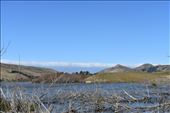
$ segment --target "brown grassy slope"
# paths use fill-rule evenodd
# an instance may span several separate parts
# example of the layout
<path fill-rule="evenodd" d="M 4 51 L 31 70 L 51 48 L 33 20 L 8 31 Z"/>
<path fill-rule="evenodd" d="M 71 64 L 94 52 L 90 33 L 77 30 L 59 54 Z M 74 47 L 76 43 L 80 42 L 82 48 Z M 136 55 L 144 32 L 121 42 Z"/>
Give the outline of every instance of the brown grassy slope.
<path fill-rule="evenodd" d="M 54 70 L 46 68 L 35 67 L 29 66 L 24 66 L 22 65 L 20 66 L 12 64 L 6 64 L 2 63 L 1 66 L 1 80 L 10 81 L 27 81 L 40 82 L 49 83 L 53 82 L 58 83 L 71 83 L 80 82 L 84 82 L 84 78 L 85 79 L 90 76 L 89 75 L 71 74 L 58 72 Z"/>
<path fill-rule="evenodd" d="M 120 72 L 116 73 L 100 73 L 94 76 L 89 77 L 85 80 L 87 81 L 98 82 L 152 82 L 163 79 L 165 80 L 168 75 L 169 77 L 169 72 L 158 72 L 154 73 L 138 72 Z"/>
<path fill-rule="evenodd" d="M 18 80 L 29 80 L 39 77 L 43 75 L 50 74 L 55 74 L 56 72 L 55 70 L 44 68 L 37 67 L 27 66 L 20 65 L 22 66 L 20 66 L 12 64 L 7 64 L 1 63 L 1 80 L 13 81 Z"/>

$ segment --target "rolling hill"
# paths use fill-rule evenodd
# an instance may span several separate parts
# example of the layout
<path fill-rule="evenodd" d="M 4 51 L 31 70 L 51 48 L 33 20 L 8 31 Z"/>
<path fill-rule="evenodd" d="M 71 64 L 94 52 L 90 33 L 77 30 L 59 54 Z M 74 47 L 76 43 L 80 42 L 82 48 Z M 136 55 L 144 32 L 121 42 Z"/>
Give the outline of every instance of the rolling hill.
<path fill-rule="evenodd" d="M 134 68 L 130 68 L 119 64 L 113 67 L 107 68 L 99 72 L 100 73 L 112 73 L 127 72 L 145 72 L 149 73 L 160 72 L 166 72 L 170 71 L 170 65 L 157 65 L 155 66 L 151 64 L 144 64 Z"/>
<path fill-rule="evenodd" d="M 134 70 L 136 71 L 143 72 L 150 72 L 148 73 L 157 72 L 165 72 L 170 71 L 170 65 L 157 65 L 155 66 L 151 64 L 144 64 L 140 66 L 135 68 Z"/>
<path fill-rule="evenodd" d="M 127 66 L 117 65 L 116 66 L 109 68 L 105 69 L 97 73 L 97 74 L 86 79 L 86 81 L 91 82 L 148 82 L 148 81 L 152 82 L 159 81 L 163 81 L 170 82 L 170 65 L 157 65 L 155 66 L 151 64 L 143 64 L 143 65 L 133 68 L 125 67 Z"/>
<path fill-rule="evenodd" d="M 19 80 L 26 81 L 31 80 L 35 78 L 37 78 L 43 75 L 50 74 L 54 74 L 58 72 L 56 71 L 51 69 L 38 67 L 29 66 L 17 65 L 13 64 L 9 64 L 1 63 L 1 80 L 14 81 Z"/>
<path fill-rule="evenodd" d="M 83 81 L 91 75 L 88 75 L 88 74 L 81 72 L 83 73 L 72 73 L 72 74 L 60 72 L 56 71 L 52 69 L 44 68 L 40 67 L 26 66 L 21 65 L 7 64 L 1 63 L 1 81 L 27 81 L 38 82 L 49 83 L 53 82 L 58 83 L 66 83 L 85 82 Z"/>
<path fill-rule="evenodd" d="M 131 68 L 118 64 L 116 66 L 109 68 L 103 70 L 98 73 L 110 73 L 123 72 L 128 72 L 133 71 Z"/>

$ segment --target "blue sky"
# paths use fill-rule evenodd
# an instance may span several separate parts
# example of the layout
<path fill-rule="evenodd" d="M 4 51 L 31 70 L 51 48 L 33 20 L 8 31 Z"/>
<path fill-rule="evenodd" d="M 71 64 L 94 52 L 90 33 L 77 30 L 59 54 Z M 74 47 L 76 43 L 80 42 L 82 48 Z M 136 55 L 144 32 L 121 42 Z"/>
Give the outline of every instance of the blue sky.
<path fill-rule="evenodd" d="M 164 64 L 168 64 L 169 62 L 168 55 L 170 51 L 169 48 L 169 2 L 112 2 L 99 2 L 95 1 L 91 2 L 79 2 L 67 1 L 63 2 L 59 1 L 55 1 L 51 2 L 43 1 L 36 2 L 30 1 L 25 2 L 21 1 L 17 2 L 3 1 L 1 4 L 1 43 L 6 44 L 11 40 L 11 43 L 6 54 L 1 58 L 6 60 L 17 61 L 18 59 L 18 55 L 20 55 L 22 61 L 31 62 L 45 62 L 84 63 L 115 64 L 120 63 L 118 64 L 134 65 L 143 63 Z"/>

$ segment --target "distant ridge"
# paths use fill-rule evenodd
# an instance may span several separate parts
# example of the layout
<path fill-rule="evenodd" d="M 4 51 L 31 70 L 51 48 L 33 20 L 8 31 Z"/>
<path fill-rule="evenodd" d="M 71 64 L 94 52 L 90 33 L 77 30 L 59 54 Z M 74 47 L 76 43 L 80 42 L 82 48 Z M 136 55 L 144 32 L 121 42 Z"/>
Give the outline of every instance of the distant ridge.
<path fill-rule="evenodd" d="M 155 66 L 152 65 L 152 64 L 146 63 L 148 64 L 144 64 L 133 69 L 138 72 L 138 71 L 141 72 L 156 72 L 157 71 L 155 67 Z"/>
<path fill-rule="evenodd" d="M 131 68 L 118 64 L 116 66 L 102 70 L 100 73 L 109 73 L 122 72 L 126 72 L 133 71 Z"/>
<path fill-rule="evenodd" d="M 147 63 L 145 64 L 144 64 L 134 68 L 131 68 L 118 64 L 116 66 L 109 68 L 107 68 L 99 72 L 100 73 L 110 73 L 125 72 L 146 72 L 150 73 L 157 72 L 170 72 L 170 65 L 157 65 L 155 66 L 151 64 Z"/>
<path fill-rule="evenodd" d="M 170 65 L 158 65 L 156 66 L 155 66 L 158 72 L 159 71 L 165 71 L 163 72 L 167 71 L 170 72 Z"/>
<path fill-rule="evenodd" d="M 157 72 L 170 72 L 170 65 L 157 65 L 155 66 L 151 64 L 144 64 L 140 66 L 135 68 L 134 70 L 136 71 L 143 72 L 150 72 L 148 73 Z"/>

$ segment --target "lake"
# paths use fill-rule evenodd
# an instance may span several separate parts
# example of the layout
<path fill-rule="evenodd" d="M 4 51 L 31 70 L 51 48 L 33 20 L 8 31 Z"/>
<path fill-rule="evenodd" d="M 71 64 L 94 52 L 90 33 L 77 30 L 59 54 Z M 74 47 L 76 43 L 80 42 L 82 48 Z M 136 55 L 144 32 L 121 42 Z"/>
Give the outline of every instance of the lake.
<path fill-rule="evenodd" d="M 154 110 L 146 107 L 150 106 L 152 109 L 152 106 L 156 106 L 160 104 L 160 102 L 169 102 L 170 98 L 170 84 L 164 84 L 155 86 L 155 85 L 146 84 L 130 83 L 118 83 L 86 84 L 82 83 L 60 84 L 45 84 L 26 82 L 1 82 L 1 86 L 7 98 L 11 98 L 13 93 L 14 92 L 18 91 L 24 95 L 30 95 L 27 97 L 36 96 L 40 97 L 41 101 L 48 107 L 53 104 L 53 109 L 51 112 L 56 113 L 54 112 L 58 112 L 60 113 L 68 111 L 69 109 L 73 109 L 80 113 L 82 112 L 86 112 L 90 113 L 97 112 L 110 113 L 115 112 L 116 106 L 113 106 L 118 104 L 120 105 L 117 109 L 121 110 L 124 112 L 132 112 L 132 111 L 120 106 L 127 106 L 133 109 L 134 110 L 138 109 L 139 111 L 148 113 L 148 111 Z M 168 113 L 169 108 L 166 112 Z M 145 109 L 147 108 L 148 110 Z"/>

